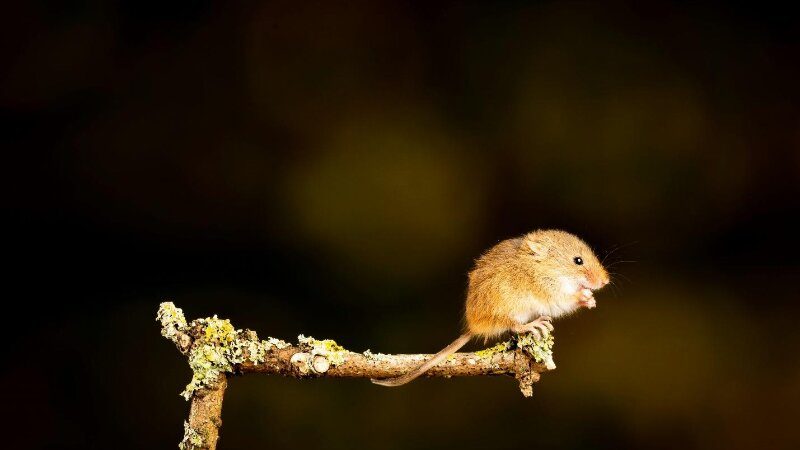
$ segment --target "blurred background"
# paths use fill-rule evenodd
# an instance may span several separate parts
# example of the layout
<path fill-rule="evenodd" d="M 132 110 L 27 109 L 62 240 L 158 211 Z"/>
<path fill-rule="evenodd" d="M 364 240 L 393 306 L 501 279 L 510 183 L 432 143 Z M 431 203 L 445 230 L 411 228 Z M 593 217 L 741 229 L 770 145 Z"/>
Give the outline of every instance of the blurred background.
<path fill-rule="evenodd" d="M 379 388 L 364 380 L 298 380 L 252 376 L 233 379 L 226 396 L 220 448 L 463 449 L 800 448 L 800 376 L 797 284 L 800 218 L 800 19 L 787 7 L 697 3 L 401 2 L 48 1 L 9 4 L 0 18 L 0 108 L 4 210 L 10 217 L 6 240 L 6 334 L 12 337 L 0 374 L 8 448 L 176 448 L 189 405 L 178 395 L 190 378 L 189 367 L 153 321 L 159 302 L 172 299 L 191 319 L 216 314 L 261 334 L 293 341 L 298 333 L 331 338 L 356 351 L 434 353 L 459 333 L 467 270 L 482 251 L 502 240 L 541 227 L 559 227 L 581 235 L 610 263 L 615 285 L 597 294 L 599 307 L 556 323 L 555 372 L 544 374 L 531 399 L 523 399 L 512 378 L 424 379 L 398 390 Z"/>

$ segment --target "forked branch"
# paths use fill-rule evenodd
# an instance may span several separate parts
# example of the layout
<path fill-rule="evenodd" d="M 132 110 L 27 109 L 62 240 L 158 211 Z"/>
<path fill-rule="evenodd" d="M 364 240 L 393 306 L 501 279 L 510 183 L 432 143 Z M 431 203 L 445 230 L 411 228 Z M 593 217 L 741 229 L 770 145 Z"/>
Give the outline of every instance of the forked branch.
<path fill-rule="evenodd" d="M 233 374 L 262 373 L 304 378 L 338 377 L 345 378 L 384 378 L 397 376 L 410 371 L 432 355 L 426 354 L 383 354 L 367 351 L 358 353 L 346 350 L 331 339 L 320 340 L 300 335 L 297 344 L 291 344 L 275 338 L 259 339 L 254 331 L 234 328 L 229 321 L 215 316 L 187 322 L 181 309 L 170 302 L 161 303 L 157 316 L 162 335 L 172 341 L 183 354 L 188 356 L 193 378 L 182 394 L 191 404 L 189 419 L 184 425 L 184 436 L 179 446 L 182 449 L 215 449 L 221 423 L 221 408 L 228 377 Z M 539 380 L 539 374 L 555 368 L 552 359 L 552 337 L 537 341 L 530 335 L 521 335 L 488 349 L 476 352 L 456 353 L 424 375 L 431 377 L 444 377 L 494 375 L 514 376 L 518 380 L 521 392 L 527 397 L 532 396 L 532 384 Z"/>

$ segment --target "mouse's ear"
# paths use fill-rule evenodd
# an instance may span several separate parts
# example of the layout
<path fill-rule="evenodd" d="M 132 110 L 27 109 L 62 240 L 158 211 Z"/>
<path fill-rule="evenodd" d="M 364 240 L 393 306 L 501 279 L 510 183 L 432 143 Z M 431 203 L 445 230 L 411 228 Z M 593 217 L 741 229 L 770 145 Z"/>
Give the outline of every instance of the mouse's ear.
<path fill-rule="evenodd" d="M 539 261 L 544 260 L 547 256 L 548 250 L 546 245 L 540 241 L 528 239 L 525 242 L 526 247 L 530 250 L 536 260 Z"/>

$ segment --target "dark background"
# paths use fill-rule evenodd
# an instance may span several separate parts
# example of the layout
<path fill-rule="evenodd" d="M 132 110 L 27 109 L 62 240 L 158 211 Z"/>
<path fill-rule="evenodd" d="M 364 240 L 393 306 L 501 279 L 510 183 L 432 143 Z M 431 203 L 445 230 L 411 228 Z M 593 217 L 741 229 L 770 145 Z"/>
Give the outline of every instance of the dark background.
<path fill-rule="evenodd" d="M 614 285 L 597 294 L 599 307 L 556 323 L 556 371 L 544 375 L 531 399 L 522 398 L 513 379 L 423 379 L 400 389 L 381 389 L 364 380 L 298 380 L 252 376 L 233 379 L 225 400 L 222 448 L 519 448 L 614 449 L 639 448 L 800 449 L 800 333 L 797 325 L 800 182 L 800 26 L 796 12 L 773 5 L 594 3 L 319 3 L 46 1 L 7 5 L 0 19 L 0 104 L 3 192 L 11 230 L 5 233 L 5 336 L 10 336 L 2 360 L 4 448 L 176 448 L 189 406 L 178 395 L 191 376 L 185 361 L 159 333 L 154 317 L 160 300 L 173 299 L 191 319 L 216 313 L 261 334 L 291 340 L 299 333 L 334 338 L 353 351 L 435 352 L 458 334 L 467 271 L 478 254 L 498 241 L 540 227 L 559 227 L 581 235 L 612 263 Z"/>

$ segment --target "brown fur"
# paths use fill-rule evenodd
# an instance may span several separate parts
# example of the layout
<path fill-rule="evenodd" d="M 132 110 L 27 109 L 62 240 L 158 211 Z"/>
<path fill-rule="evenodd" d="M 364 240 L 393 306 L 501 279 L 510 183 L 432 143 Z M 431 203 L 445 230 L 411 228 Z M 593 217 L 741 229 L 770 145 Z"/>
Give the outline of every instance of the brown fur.
<path fill-rule="evenodd" d="M 585 289 L 592 291 L 602 287 L 609 282 L 608 273 L 586 243 L 572 234 L 558 230 L 538 230 L 522 236 L 500 242 L 477 259 L 474 268 L 469 275 L 469 283 L 465 311 L 465 334 L 415 370 L 403 376 L 387 380 L 372 380 L 378 384 L 389 386 L 398 386 L 411 381 L 460 348 L 474 335 L 486 339 L 519 329 L 539 317 L 557 317 L 572 313 L 582 307 L 594 307 L 594 300 L 590 292 L 588 298 Z M 579 265 L 573 260 L 577 257 L 582 258 L 583 264 Z"/>
<path fill-rule="evenodd" d="M 578 237 L 560 230 L 538 230 L 520 237 L 502 241 L 487 251 L 476 261 L 475 268 L 470 272 L 465 315 L 467 332 L 475 336 L 492 337 L 508 331 L 516 324 L 511 317 L 530 307 L 526 303 L 538 301 L 547 304 L 541 309 L 549 311 L 548 317 L 557 317 L 568 313 L 569 305 L 575 303 L 574 296 L 562 292 L 559 277 L 586 278 L 588 288 L 596 289 L 608 282 L 608 274 L 589 246 Z M 585 260 L 583 265 L 576 265 L 572 259 L 577 256 Z"/>

